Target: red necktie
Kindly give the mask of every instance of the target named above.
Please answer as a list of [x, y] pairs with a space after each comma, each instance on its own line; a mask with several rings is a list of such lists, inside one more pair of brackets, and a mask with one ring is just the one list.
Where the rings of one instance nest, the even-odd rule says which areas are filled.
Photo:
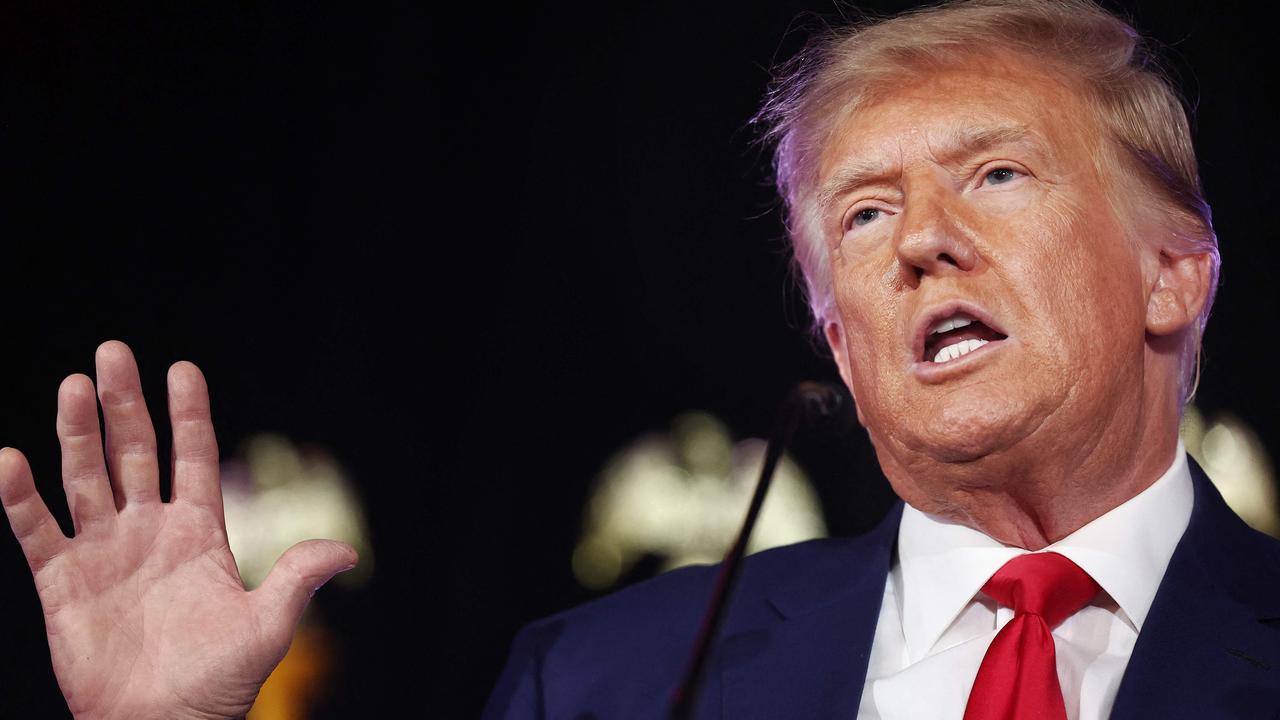
[[1022, 555], [1006, 563], [983, 587], [983, 591], [1003, 606], [1013, 608], [1016, 616], [999, 631], [984, 656], [966, 707], [964, 720], [1066, 720], [1066, 711], [1057, 673], [1052, 629], [1089, 603], [1100, 590], [1100, 586], [1082, 569], [1061, 554], [1049, 552]]

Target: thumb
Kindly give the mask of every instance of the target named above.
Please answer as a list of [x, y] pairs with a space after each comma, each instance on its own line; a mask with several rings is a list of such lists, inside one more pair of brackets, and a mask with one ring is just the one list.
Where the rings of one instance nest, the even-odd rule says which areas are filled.
[[357, 552], [348, 544], [330, 540], [308, 540], [296, 544], [287, 550], [276, 562], [261, 586], [253, 592], [259, 596], [265, 612], [275, 624], [277, 631], [287, 631], [290, 635], [314, 593], [337, 573], [353, 568], [358, 560]]

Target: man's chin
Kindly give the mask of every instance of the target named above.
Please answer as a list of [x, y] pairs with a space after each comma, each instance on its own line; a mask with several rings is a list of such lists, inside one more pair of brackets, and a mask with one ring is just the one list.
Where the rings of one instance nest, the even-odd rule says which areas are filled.
[[937, 463], [958, 464], [975, 463], [994, 455], [1003, 454], [1023, 443], [1040, 426], [1042, 417], [1039, 413], [1009, 412], [1009, 408], [987, 405], [966, 412], [959, 408], [930, 415], [909, 435], [913, 454]]

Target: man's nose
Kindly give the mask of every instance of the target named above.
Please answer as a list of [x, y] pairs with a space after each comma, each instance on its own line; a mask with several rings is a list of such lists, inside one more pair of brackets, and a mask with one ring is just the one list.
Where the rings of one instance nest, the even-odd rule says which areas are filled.
[[962, 222], [957, 222], [956, 211], [952, 204], [960, 199], [944, 197], [946, 190], [907, 200], [899, 227], [896, 247], [898, 259], [906, 280], [915, 285], [926, 275], [939, 276], [956, 272], [970, 272], [977, 265], [977, 252]]

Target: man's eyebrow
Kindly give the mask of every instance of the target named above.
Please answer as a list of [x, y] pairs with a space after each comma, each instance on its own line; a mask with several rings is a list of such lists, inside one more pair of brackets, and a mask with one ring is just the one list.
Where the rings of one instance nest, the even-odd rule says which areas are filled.
[[896, 164], [888, 165], [876, 161], [860, 160], [842, 165], [820, 188], [817, 198], [819, 210], [824, 214], [831, 204], [839, 197], [860, 187], [883, 182], [899, 173]]
[[947, 155], [957, 156], [977, 153], [995, 146], [1036, 140], [1035, 135], [1024, 125], [1009, 124], [983, 127], [966, 127], [952, 130], [946, 137], [940, 156]]
[[[1024, 125], [999, 125], [995, 126], [966, 127], [954, 129], [946, 134], [940, 146], [934, 149], [933, 154], [941, 163], [950, 164], [961, 158], [974, 155], [1000, 145], [1023, 144], [1036, 148], [1043, 148], [1043, 142]], [[845, 164], [835, 171], [819, 190], [817, 197], [818, 207], [824, 211], [839, 197], [862, 186], [883, 182], [901, 171], [895, 164], [889, 165], [875, 161], [862, 159]]]

